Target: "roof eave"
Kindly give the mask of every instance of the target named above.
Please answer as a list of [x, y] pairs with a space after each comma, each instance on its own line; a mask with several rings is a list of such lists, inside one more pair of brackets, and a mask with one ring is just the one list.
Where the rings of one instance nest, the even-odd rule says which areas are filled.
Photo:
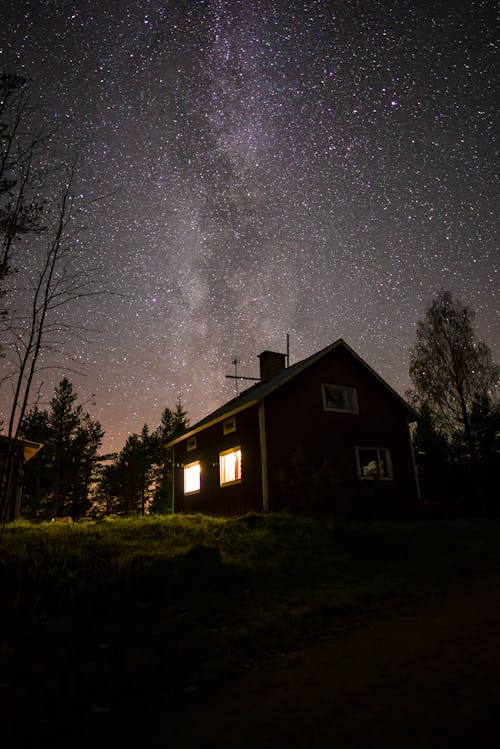
[[195, 426], [178, 437], [166, 443], [165, 447], [170, 448], [213, 425], [225, 420], [250, 407], [258, 404], [261, 399], [254, 399], [220, 415], [211, 420]]
[[341, 338], [340, 338], [319, 352], [303, 360], [304, 366], [300, 368], [301, 361], [291, 367], [297, 371], [291, 372], [289, 377], [283, 381], [279, 378], [276, 383], [265, 390], [261, 395], [214, 418], [196, 425], [189, 431], [167, 443], [166, 447], [171, 447], [210, 426], [228, 418], [263, 400], [297, 376], [310, 366], [341, 345], [363, 366], [391, 393], [405, 410], [410, 422], [418, 420], [418, 413], [367, 363]]

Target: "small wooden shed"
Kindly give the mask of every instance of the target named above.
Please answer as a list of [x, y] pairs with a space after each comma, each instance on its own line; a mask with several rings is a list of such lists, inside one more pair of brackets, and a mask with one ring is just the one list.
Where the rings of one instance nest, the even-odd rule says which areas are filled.
[[20, 517], [23, 487], [24, 469], [25, 463], [29, 460], [42, 448], [43, 444], [23, 439], [14, 439], [0, 434], [0, 488], [6, 509], [5, 518], [8, 522]]

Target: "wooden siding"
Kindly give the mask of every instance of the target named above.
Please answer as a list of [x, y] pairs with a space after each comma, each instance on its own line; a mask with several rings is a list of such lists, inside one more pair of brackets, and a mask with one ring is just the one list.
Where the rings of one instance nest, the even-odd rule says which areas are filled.
[[[270, 510], [287, 509], [335, 510], [335, 504], [354, 500], [396, 502], [415, 501], [417, 494], [416, 483], [408, 431], [407, 414], [401, 403], [354, 357], [344, 348], [339, 347], [304, 371], [282, 388], [272, 393], [266, 402], [266, 423], [268, 450]], [[393, 480], [359, 480], [357, 473], [355, 447], [387, 448], [392, 456]], [[341, 385], [356, 388], [359, 413], [345, 413], [323, 410], [322, 383]]]
[[[269, 511], [286, 509], [312, 513], [349, 512], [358, 505], [363, 514], [377, 513], [381, 507], [398, 511], [418, 499], [418, 493], [408, 429], [409, 409], [344, 346], [337, 346], [264, 398], [264, 420], [259, 424], [259, 405], [254, 403], [236, 414], [236, 431], [224, 435], [223, 420], [196, 431], [196, 449], [187, 452], [187, 438], [175, 445], [175, 492], [174, 511], [227, 515], [263, 510], [262, 471], [259, 428], [266, 435]], [[388, 480], [363, 480], [358, 478], [356, 447], [390, 450], [393, 477]], [[356, 388], [358, 414], [323, 410], [322, 383]], [[242, 483], [219, 487], [219, 452], [240, 446], [242, 453]], [[201, 487], [199, 493], [184, 495], [183, 466], [197, 460], [201, 463]]]
[[[258, 406], [254, 405], [234, 415], [236, 430], [224, 435], [223, 420], [196, 433], [196, 446], [194, 450], [187, 451], [187, 439], [174, 446], [174, 512], [220, 515], [243, 514], [253, 511], [262, 511], [261, 466], [258, 418]], [[242, 477], [241, 482], [221, 487], [219, 480], [219, 453], [234, 447], [240, 447], [242, 452]], [[201, 466], [201, 484], [199, 493], [184, 495], [184, 477], [183, 466], [198, 460]]]

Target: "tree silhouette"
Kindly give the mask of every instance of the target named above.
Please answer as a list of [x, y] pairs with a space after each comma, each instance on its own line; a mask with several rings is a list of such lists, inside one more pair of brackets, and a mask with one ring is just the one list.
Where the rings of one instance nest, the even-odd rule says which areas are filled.
[[179, 398], [174, 411], [166, 407], [163, 411], [160, 424], [153, 434], [155, 442], [154, 446], [155, 488], [153, 500], [150, 508], [150, 512], [163, 514], [172, 512], [173, 508], [172, 484], [173, 478], [172, 451], [166, 448], [167, 443], [181, 434], [187, 429], [188, 425], [187, 415]]
[[3, 282], [12, 270], [11, 259], [14, 242], [25, 234], [42, 232], [45, 228], [42, 219], [42, 202], [37, 194], [35, 173], [37, 156], [48, 135], [32, 124], [33, 107], [31, 107], [29, 86], [26, 77], [4, 71], [0, 76], [0, 243], [0, 295], [4, 293]]
[[473, 328], [473, 312], [452, 297], [450, 292], [442, 290], [426, 311], [425, 319], [417, 324], [417, 343], [411, 350], [410, 376], [414, 384], [413, 396], [418, 404], [426, 404], [440, 430], [450, 438], [461, 432], [469, 440], [471, 427], [471, 417], [474, 405], [482, 399], [489, 401], [495, 398], [499, 377], [499, 367], [493, 363], [490, 350], [484, 342], [476, 338]]
[[436, 474], [439, 464], [444, 474], [451, 464], [450, 489], [455, 494], [477, 495], [478, 471], [480, 472], [484, 495], [489, 495], [492, 481], [491, 457], [496, 449], [499, 413], [497, 390], [499, 379], [499, 366], [493, 362], [489, 347], [476, 337], [473, 326], [474, 315], [470, 308], [455, 299], [449, 291], [441, 291], [426, 310], [425, 318], [417, 323], [417, 344], [411, 349], [410, 374], [415, 388], [409, 394], [422, 416], [417, 432], [417, 458], [423, 463]]
[[79, 243], [83, 217], [89, 207], [78, 195], [76, 183], [76, 158], [69, 159], [52, 149], [52, 132], [41, 129], [38, 123], [42, 119], [33, 108], [28, 83], [20, 76], [4, 74], [0, 77], [0, 285], [0, 345], [3, 357], [0, 385], [6, 410], [4, 427], [8, 438], [8, 450], [0, 469], [0, 521], [11, 514], [16, 454], [19, 450], [19, 428], [32, 400], [32, 391], [43, 355], [56, 353], [69, 336], [82, 333], [82, 328], [70, 321], [71, 306], [76, 302], [101, 293], [88, 266], [83, 271], [79, 256]]
[[185, 431], [188, 423], [186, 413], [179, 399], [174, 411], [166, 407], [162, 413], [160, 425], [151, 433], [147, 425], [143, 426], [140, 434], [129, 435], [123, 448], [110, 464], [103, 466], [97, 490], [96, 512], [104, 514], [117, 514], [126, 515], [133, 514], [166, 513], [172, 510], [172, 459], [170, 451], [166, 447], [166, 443]]
[[68, 379], [63, 378], [56, 390], [49, 409], [45, 411], [35, 408], [28, 412], [21, 426], [20, 433], [23, 437], [44, 443], [44, 447], [26, 466], [24, 513], [34, 517], [44, 517], [70, 515], [74, 518], [85, 516], [91, 507], [90, 493], [98, 461], [98, 453], [104, 434], [99, 423], [91, 418], [77, 402], [78, 397]]

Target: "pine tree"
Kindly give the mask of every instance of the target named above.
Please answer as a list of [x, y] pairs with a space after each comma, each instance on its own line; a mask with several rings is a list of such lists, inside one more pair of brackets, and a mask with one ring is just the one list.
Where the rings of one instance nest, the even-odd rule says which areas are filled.
[[165, 445], [187, 430], [188, 424], [187, 415], [179, 398], [174, 411], [166, 407], [163, 411], [160, 424], [153, 434], [155, 441], [155, 489], [154, 496], [150, 511], [154, 513], [166, 514], [173, 512], [173, 494], [172, 490], [173, 470], [172, 459], [173, 453]]
[[89, 511], [91, 503], [90, 492], [98, 459], [98, 453], [104, 434], [98, 421], [93, 420], [77, 402], [78, 396], [68, 378], [64, 378], [57, 387], [48, 411], [41, 411], [36, 408], [28, 412], [21, 426], [21, 436], [44, 443], [44, 447], [27, 465], [25, 480], [25, 493], [26, 497], [25, 514], [40, 517], [70, 515], [75, 518], [83, 516]]
[[188, 422], [186, 413], [179, 398], [175, 409], [164, 408], [159, 426], [151, 433], [147, 425], [143, 426], [140, 434], [129, 435], [123, 448], [112, 463], [103, 468], [98, 489], [99, 511], [108, 514], [115, 514], [127, 515], [131, 514], [166, 513], [172, 509], [172, 460], [170, 451], [166, 447], [167, 442], [186, 430]]
[[73, 442], [74, 434], [81, 418], [82, 410], [80, 406], [73, 408], [78, 395], [74, 392], [71, 384], [68, 379], [64, 378], [56, 390], [55, 395], [50, 404], [49, 425], [51, 432], [50, 446], [53, 452], [53, 515], [58, 516], [66, 513], [66, 506], [70, 487], [74, 472], [77, 456]]
[[43, 500], [50, 494], [52, 483], [52, 460], [50, 452], [47, 448], [51, 437], [49, 422], [49, 414], [47, 410], [41, 410], [35, 406], [26, 414], [20, 429], [21, 436], [43, 445], [41, 451], [24, 466], [24, 482], [21, 511], [24, 516], [34, 519], [43, 517], [44, 513]]

